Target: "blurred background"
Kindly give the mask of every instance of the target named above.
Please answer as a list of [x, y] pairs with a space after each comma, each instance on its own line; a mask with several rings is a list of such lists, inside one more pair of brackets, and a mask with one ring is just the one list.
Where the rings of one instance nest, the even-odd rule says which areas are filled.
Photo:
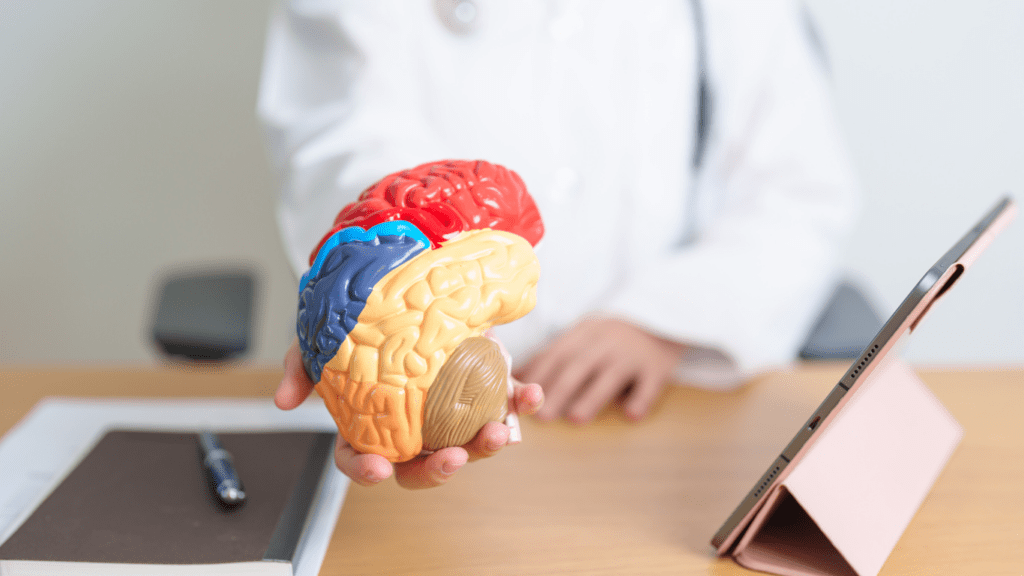
[[[149, 363], [160, 357], [151, 337], [157, 294], [167, 277], [224, 268], [249, 270], [256, 276], [254, 336], [244, 362], [278, 365], [292, 338], [297, 284], [281, 249], [274, 216], [275, 184], [254, 112], [269, 2], [265, 0], [3, 0], [0, 4], [0, 364], [80, 364]], [[863, 215], [842, 264], [886, 317], [933, 262], [1004, 193], [1011, 192], [1024, 202], [1024, 5], [1016, 0], [941, 1], [909, 0], [807, 1], [827, 48], [835, 87], [837, 109], [864, 192]], [[933, 310], [905, 352], [912, 361], [925, 364], [1024, 364], [1024, 217], [999, 238], [948, 298]]]

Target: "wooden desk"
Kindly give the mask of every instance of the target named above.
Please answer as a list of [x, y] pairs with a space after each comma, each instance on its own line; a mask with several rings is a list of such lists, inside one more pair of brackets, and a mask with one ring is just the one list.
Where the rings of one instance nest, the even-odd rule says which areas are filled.
[[[845, 366], [818, 365], [766, 376], [737, 392], [721, 394], [683, 388], [670, 389], [649, 419], [638, 425], [629, 424], [612, 410], [588, 427], [525, 421], [525, 442], [492, 459], [467, 466], [447, 487], [411, 493], [389, 483], [369, 489], [352, 485], [321, 573], [346, 574], [751, 574], [730, 561], [715, 559], [707, 540], [770, 461], [837, 380]], [[1024, 370], [925, 370], [920, 374], [966, 429], [966, 437], [884, 567], [882, 574], [1021, 574], [1024, 557]], [[0, 370], [0, 431], [6, 432], [43, 396], [270, 396], [280, 375], [277, 370], [172, 368]]]

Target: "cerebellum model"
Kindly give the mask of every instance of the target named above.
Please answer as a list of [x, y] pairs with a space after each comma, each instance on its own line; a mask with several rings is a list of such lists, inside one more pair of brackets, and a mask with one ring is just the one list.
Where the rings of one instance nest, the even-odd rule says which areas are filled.
[[540, 268], [533, 250], [545, 230], [536, 206], [516, 172], [488, 162], [450, 160], [425, 164], [384, 177], [343, 209], [310, 258], [311, 267], [300, 281], [297, 329], [305, 369], [346, 440], [359, 452], [379, 454], [394, 462], [408, 461], [424, 451], [467, 443], [486, 422], [506, 419], [510, 394], [509, 361], [497, 343], [484, 335], [491, 326], [516, 320], [533, 309]]

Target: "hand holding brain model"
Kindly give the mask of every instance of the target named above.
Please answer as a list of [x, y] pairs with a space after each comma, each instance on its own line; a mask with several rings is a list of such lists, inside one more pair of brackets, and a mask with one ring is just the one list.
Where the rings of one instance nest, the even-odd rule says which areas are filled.
[[490, 326], [515, 321], [534, 307], [539, 267], [533, 248], [544, 233], [538, 210], [519, 176], [507, 168], [482, 161], [441, 161], [389, 175], [362, 193], [357, 201], [345, 207], [310, 258], [311, 268], [301, 279], [297, 331], [303, 366], [346, 440], [357, 452], [380, 455], [392, 462], [407, 462], [423, 452], [467, 444], [487, 422], [495, 421], [514, 425], [509, 360], [500, 345], [485, 335]]

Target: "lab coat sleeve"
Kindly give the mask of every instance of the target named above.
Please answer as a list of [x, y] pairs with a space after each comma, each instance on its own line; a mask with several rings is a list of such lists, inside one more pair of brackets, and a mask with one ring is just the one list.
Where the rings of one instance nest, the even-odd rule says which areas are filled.
[[830, 88], [819, 54], [813, 51], [798, 9], [775, 2], [751, 2], [737, 7], [706, 3], [713, 108], [712, 133], [705, 165], [695, 182], [696, 240], [685, 246], [664, 246], [652, 263], [630, 269], [624, 284], [601, 309], [603, 313], [631, 320], [664, 337], [694, 345], [694, 354], [683, 366], [679, 376], [712, 384], [732, 384], [755, 372], [792, 361], [825, 302], [835, 278], [834, 258], [852, 224], [856, 205], [855, 188], [830, 105]]
[[270, 20], [257, 110], [266, 130], [271, 156], [282, 181], [278, 209], [279, 225], [290, 262], [297, 275], [308, 269], [310, 252], [330, 228], [338, 210], [384, 174], [447, 156], [444, 146], [431, 136], [421, 113], [416, 50], [408, 49], [424, 31], [416, 27], [416, 21], [433, 23], [436, 19], [408, 13], [426, 9], [429, 3], [337, 1], [307, 2], [296, 0], [274, 11]]

